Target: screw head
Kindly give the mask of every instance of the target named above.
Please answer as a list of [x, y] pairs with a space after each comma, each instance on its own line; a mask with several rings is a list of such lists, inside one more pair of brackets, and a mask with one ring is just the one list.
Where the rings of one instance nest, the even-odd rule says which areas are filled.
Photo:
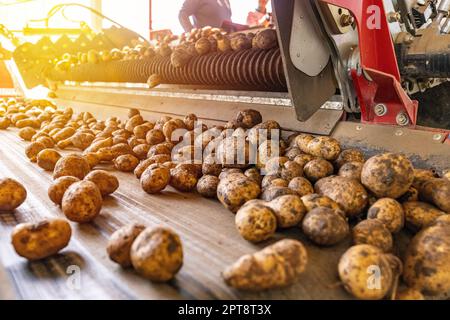
[[433, 140], [435, 141], [439, 141], [443, 138], [442, 134], [436, 134], [434, 135], [433, 136]]
[[387, 114], [388, 110], [387, 106], [384, 104], [377, 104], [374, 108], [374, 110], [375, 114], [379, 117], [383, 116]]
[[407, 126], [409, 123], [409, 118], [404, 112], [400, 112], [396, 117], [396, 121], [398, 125], [403, 126]]

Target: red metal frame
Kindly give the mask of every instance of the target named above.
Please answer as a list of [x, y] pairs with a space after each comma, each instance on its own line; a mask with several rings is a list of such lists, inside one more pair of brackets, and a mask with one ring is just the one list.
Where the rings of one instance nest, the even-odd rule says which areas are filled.
[[[416, 125], [417, 119], [418, 101], [412, 101], [403, 89], [400, 82], [401, 80], [395, 52], [382, 0], [319, 0], [348, 10], [354, 15], [359, 37], [360, 59], [360, 66], [363, 71], [351, 70], [351, 75], [358, 97], [362, 115], [362, 121], [370, 123], [397, 124], [397, 116], [402, 113], [409, 117], [409, 125]], [[379, 104], [386, 105], [387, 113], [381, 116], [376, 115], [374, 109]], [[374, 28], [368, 23], [375, 16], [380, 23], [379, 27]]]

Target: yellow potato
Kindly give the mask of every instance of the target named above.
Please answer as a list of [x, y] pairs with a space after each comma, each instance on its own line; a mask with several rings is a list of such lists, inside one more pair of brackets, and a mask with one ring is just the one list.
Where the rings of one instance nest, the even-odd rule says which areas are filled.
[[130, 253], [132, 244], [139, 235], [145, 230], [145, 226], [138, 224], [132, 224], [121, 228], [112, 234], [108, 242], [107, 248], [107, 252], [110, 259], [118, 264], [123, 268], [127, 268], [132, 266]]
[[51, 201], [60, 206], [61, 206], [62, 202], [62, 199], [67, 189], [73, 184], [80, 181], [78, 178], [70, 176], [65, 176], [57, 179], [53, 181], [48, 190], [48, 195]]
[[56, 150], [50, 149], [45, 149], [41, 151], [40, 151], [37, 156], [37, 163], [39, 167], [47, 171], [53, 171], [57, 163], [61, 157], [61, 156]]
[[88, 174], [90, 170], [90, 166], [86, 159], [80, 156], [76, 155], [67, 155], [60, 158], [56, 164], [53, 174], [53, 178], [56, 179], [63, 176], [73, 176], [81, 180]]
[[99, 189], [94, 182], [87, 181], [80, 181], [71, 185], [64, 194], [62, 201], [62, 211], [69, 220], [80, 223], [87, 223], [92, 221], [99, 215], [102, 205], [102, 197]]
[[115, 176], [109, 172], [102, 170], [96, 170], [89, 173], [84, 179], [86, 181], [90, 181], [96, 184], [100, 191], [103, 197], [107, 196], [115, 192], [119, 187], [119, 181], [116, 176]]
[[0, 179], [0, 211], [10, 211], [14, 210], [20, 206], [25, 201], [27, 196], [27, 192], [23, 185], [17, 181], [13, 179], [9, 178]]

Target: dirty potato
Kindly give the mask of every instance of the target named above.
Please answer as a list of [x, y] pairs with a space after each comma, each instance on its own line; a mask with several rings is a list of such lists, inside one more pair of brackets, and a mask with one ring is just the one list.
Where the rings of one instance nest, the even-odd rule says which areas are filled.
[[422, 202], [404, 202], [403, 205], [404, 213], [405, 217], [406, 225], [410, 230], [414, 231], [418, 231], [430, 225], [436, 221], [439, 217], [444, 215], [445, 213], [441, 211], [437, 208], [430, 204]]
[[245, 176], [260, 185], [262, 183], [262, 179], [263, 179], [260, 173], [260, 169], [259, 171], [257, 168], [249, 168], [251, 169], [247, 169], [244, 173]]
[[217, 190], [217, 196], [220, 202], [229, 210], [235, 213], [243, 205], [248, 201], [258, 198], [261, 192], [260, 186], [252, 180], [249, 179], [241, 173], [239, 174], [232, 174], [227, 177], [220, 180]]
[[45, 145], [39, 142], [31, 142], [25, 149], [25, 153], [28, 158], [31, 162], [36, 162], [37, 160], [37, 156], [39, 153], [40, 152], [46, 148]]
[[64, 194], [62, 201], [62, 211], [69, 220], [80, 223], [87, 223], [92, 221], [99, 215], [102, 205], [102, 197], [99, 189], [94, 182], [87, 181], [80, 181], [71, 185]]
[[256, 243], [264, 241], [272, 237], [275, 233], [277, 226], [277, 219], [274, 211], [269, 206], [259, 202], [254, 201], [246, 204], [238, 210], [235, 219], [235, 223], [238, 230], [241, 235], [245, 240]]
[[419, 290], [410, 288], [403, 288], [405, 289], [400, 289], [397, 293], [395, 297], [395, 300], [414, 301], [417, 300], [425, 300], [425, 298], [424, 296]]
[[[341, 211], [341, 209], [337, 203], [328, 197], [312, 193], [314, 194], [309, 194], [302, 197], [302, 201], [306, 208], [308, 212], [316, 208], [320, 207], [324, 207], [332, 209], [336, 211]], [[343, 211], [342, 214], [344, 214]]]
[[298, 226], [304, 217], [306, 213], [306, 208], [298, 195], [287, 195], [276, 198], [267, 205], [274, 211], [277, 220], [277, 224], [278, 228], [288, 228]]
[[296, 177], [289, 182], [288, 187], [298, 194], [301, 197], [314, 193], [314, 189], [312, 185], [306, 178], [300, 177]]
[[428, 202], [433, 204], [446, 213], [450, 213], [450, 181], [446, 179], [431, 179], [421, 184], [420, 191], [419, 189], [420, 198]]
[[55, 150], [53, 149], [45, 149], [41, 151], [40, 151], [37, 156], [37, 163], [39, 167], [47, 171], [53, 171], [56, 165], [56, 164], [62, 156]]
[[342, 167], [345, 164], [350, 162], [355, 163], [359, 163], [364, 164], [365, 160], [365, 156], [364, 155], [360, 150], [356, 149], [346, 149], [341, 152], [335, 162], [336, 166], [338, 169]]
[[384, 252], [391, 252], [393, 248], [393, 238], [391, 232], [387, 228], [381, 221], [377, 220], [364, 220], [357, 224], [352, 230], [353, 242], [355, 245], [364, 244], [372, 245], [380, 248]]
[[406, 193], [413, 183], [414, 175], [413, 167], [410, 161], [404, 156], [400, 154], [385, 153], [372, 157], [364, 164], [361, 176], [361, 181], [366, 188], [367, 188], [379, 198], [383, 198], [383, 197], [396, 199]]
[[307, 134], [299, 134], [295, 139], [296, 144], [297, 146], [303, 153], [308, 154], [309, 154], [309, 151], [308, 146], [311, 141], [314, 140], [314, 136]]
[[126, 155], [122, 155], [118, 157], [114, 160], [114, 165], [117, 170], [124, 172], [131, 172], [135, 170], [139, 163], [139, 159], [133, 155], [127, 154]]
[[262, 117], [261, 113], [255, 110], [249, 109], [247, 109], [239, 112], [236, 117], [235, 122], [238, 126], [239, 127], [246, 129], [250, 129], [259, 124], [262, 123]]
[[338, 175], [342, 177], [354, 179], [360, 182], [361, 178], [361, 174], [364, 163], [360, 162], [346, 162], [341, 166], [339, 170]]
[[374, 219], [378, 220], [384, 224], [388, 229], [392, 233], [397, 233], [403, 229], [405, 221], [405, 214], [401, 204], [395, 200], [390, 198], [383, 198], [376, 201], [370, 208], [367, 215], [368, 219]]
[[12, 211], [19, 207], [25, 201], [27, 196], [27, 192], [23, 185], [17, 181], [13, 179], [9, 178], [0, 179], [0, 211]]
[[419, 190], [424, 182], [436, 178], [435, 174], [432, 170], [422, 169], [414, 169], [414, 174], [413, 187], [414, 187]]
[[305, 176], [313, 183], [321, 179], [329, 176], [333, 174], [334, 169], [332, 164], [328, 161], [323, 159], [318, 158], [320, 159], [315, 159], [309, 162], [305, 165], [303, 171], [304, 169]]
[[350, 234], [350, 228], [345, 218], [338, 212], [325, 207], [319, 207], [310, 211], [304, 218], [302, 224], [302, 230], [307, 237], [316, 244], [324, 246], [332, 246], [344, 240]]
[[313, 156], [322, 158], [329, 161], [333, 161], [337, 159], [341, 151], [340, 143], [336, 139], [328, 137], [316, 137], [308, 143], [307, 149], [309, 154], [313, 155]]
[[222, 275], [227, 285], [240, 290], [253, 291], [260, 291], [284, 287], [294, 284], [305, 270], [308, 262], [308, 257], [307, 252], [302, 243], [296, 240], [286, 239], [278, 242], [258, 252], [251, 255], [245, 255], [232, 265], [226, 268]]
[[170, 170], [158, 164], [152, 164], [147, 167], [144, 171], [140, 178], [140, 182], [143, 190], [149, 194], [155, 194], [160, 192], [166, 188], [169, 183], [170, 179]]
[[196, 174], [189, 170], [188, 170], [181, 168], [177, 168], [170, 170], [170, 180], [169, 184], [177, 190], [183, 192], [190, 192], [194, 190], [198, 181], [197, 176]]
[[146, 136], [146, 142], [151, 146], [156, 145], [162, 143], [166, 140], [166, 138], [162, 130], [154, 129], [153, 129], [149, 131], [148, 132]]
[[157, 282], [167, 282], [174, 278], [183, 265], [183, 251], [181, 239], [176, 233], [169, 229], [161, 227], [155, 228], [148, 228], [141, 232], [132, 245], [130, 253], [132, 265], [137, 272], [149, 280]]
[[65, 176], [57, 179], [53, 181], [48, 190], [48, 195], [51, 201], [60, 206], [61, 206], [62, 202], [62, 199], [67, 189], [73, 184], [80, 181], [78, 178], [70, 176]]
[[86, 159], [81, 156], [75, 155], [67, 155], [59, 159], [55, 166], [53, 173], [53, 178], [56, 179], [60, 177], [67, 176], [72, 176], [77, 178], [81, 180], [88, 174], [90, 170], [90, 166]]
[[[270, 185], [270, 186], [264, 189], [261, 195], [261, 199], [269, 202], [275, 199], [285, 195], [297, 195], [294, 191], [289, 188], [284, 186]], [[286, 181], [282, 180], [281, 181], [285, 183], [285, 182]], [[276, 181], [275, 179], [272, 183]]]
[[115, 176], [109, 172], [102, 170], [96, 170], [89, 173], [84, 179], [84, 180], [92, 182], [96, 184], [99, 189], [102, 196], [103, 197], [107, 196], [113, 193], [118, 189], [119, 185], [119, 181], [116, 176]]
[[108, 242], [106, 250], [110, 259], [124, 268], [127, 268], [132, 266], [130, 253], [132, 245], [136, 238], [145, 230], [145, 226], [138, 224], [132, 224], [121, 228], [112, 234]]
[[206, 175], [199, 179], [199, 180], [197, 184], [197, 189], [198, 193], [204, 197], [209, 198], [216, 198], [217, 196], [217, 188], [220, 181], [217, 176], [207, 175]]
[[72, 234], [70, 225], [67, 221], [60, 219], [53, 219], [49, 220], [45, 220], [37, 223], [26, 223], [18, 225], [14, 228], [11, 237], [13, 247], [18, 255], [31, 261], [41, 260], [56, 254], [67, 246], [70, 240]]

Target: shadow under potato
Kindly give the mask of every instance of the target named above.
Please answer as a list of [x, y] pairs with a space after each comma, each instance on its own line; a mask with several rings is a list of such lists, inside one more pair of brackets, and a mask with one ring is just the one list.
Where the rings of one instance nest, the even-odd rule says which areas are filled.
[[75, 272], [80, 271], [85, 267], [85, 261], [82, 256], [77, 253], [73, 251], [66, 251], [59, 254], [54, 255], [45, 259], [37, 261], [31, 261], [27, 262], [27, 270], [31, 273], [36, 277], [41, 278], [51, 278], [55, 279], [60, 278], [65, 278], [69, 276]]

